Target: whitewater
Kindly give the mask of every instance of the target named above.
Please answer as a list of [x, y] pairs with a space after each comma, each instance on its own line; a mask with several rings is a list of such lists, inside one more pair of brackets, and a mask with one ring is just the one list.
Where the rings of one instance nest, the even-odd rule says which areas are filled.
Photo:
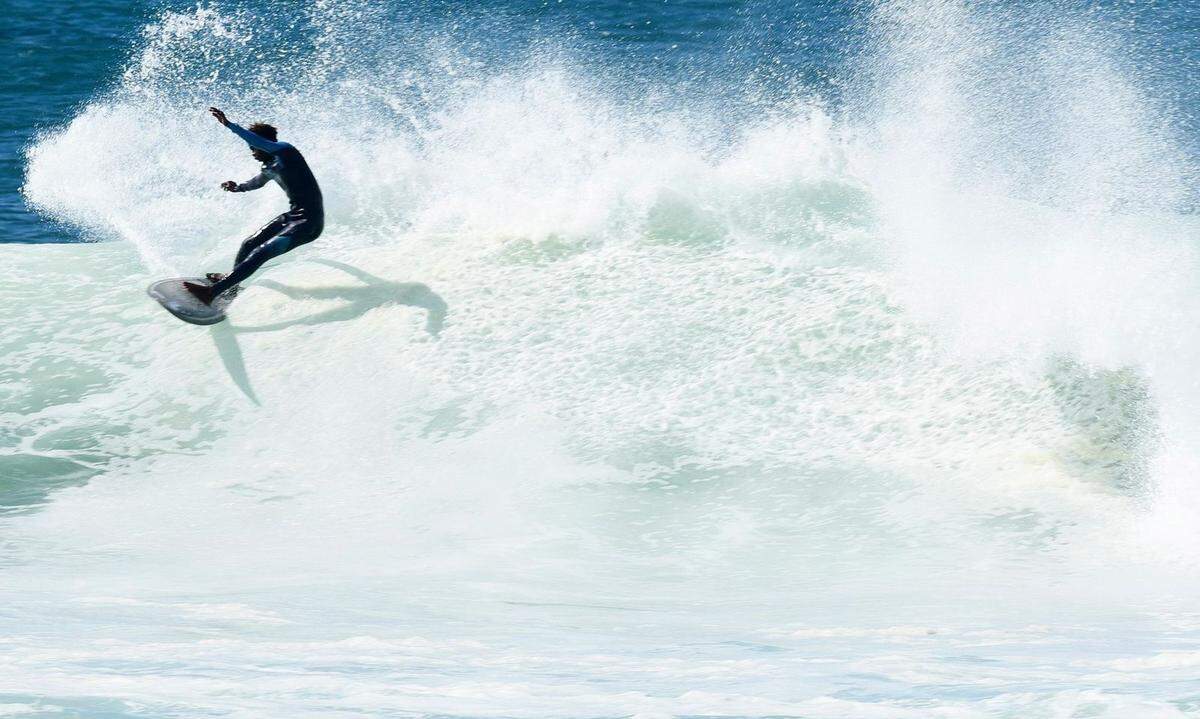
[[[1161, 92], [1120, 27], [1062, 3], [1016, 8], [942, 0], [887, 0], [856, 8], [862, 34], [845, 81], [822, 85], [755, 74], [721, 86], [633, 73], [577, 50], [570, 35], [537, 34], [514, 50], [484, 12], [417, 20], [391, 8], [324, 0], [282, 17], [249, 3], [165, 8], [140, 30], [119, 78], [25, 148], [23, 199], [45, 221], [93, 242], [0, 246], [0, 717], [10, 717], [956, 717], [1180, 717], [1200, 714], [1200, 265], [1194, 140], [1186, 113]], [[261, 271], [214, 328], [180, 324], [144, 295], [160, 277], [226, 269], [240, 239], [286, 206], [282, 193], [222, 194], [218, 183], [254, 174], [248, 151], [203, 112], [215, 104], [239, 122], [270, 121], [306, 155], [326, 194], [326, 234]]]

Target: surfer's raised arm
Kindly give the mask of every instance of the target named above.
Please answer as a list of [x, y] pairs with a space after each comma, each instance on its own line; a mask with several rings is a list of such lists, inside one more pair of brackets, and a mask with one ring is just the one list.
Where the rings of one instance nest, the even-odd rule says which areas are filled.
[[228, 119], [224, 112], [215, 107], [210, 107], [209, 112], [223, 125], [239, 136], [251, 147], [271, 154], [275, 154], [290, 146], [286, 143], [273, 141], [244, 128]]

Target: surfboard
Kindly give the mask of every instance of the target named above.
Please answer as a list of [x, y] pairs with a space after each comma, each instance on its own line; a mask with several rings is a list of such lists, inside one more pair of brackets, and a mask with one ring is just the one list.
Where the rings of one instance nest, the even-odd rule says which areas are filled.
[[207, 285], [213, 284], [205, 278], [181, 277], [160, 280], [153, 283], [147, 288], [147, 293], [173, 315], [183, 321], [198, 325], [209, 325], [218, 323], [226, 319], [225, 310], [236, 295], [236, 288], [221, 295], [210, 305], [205, 305], [182, 286], [184, 281]]

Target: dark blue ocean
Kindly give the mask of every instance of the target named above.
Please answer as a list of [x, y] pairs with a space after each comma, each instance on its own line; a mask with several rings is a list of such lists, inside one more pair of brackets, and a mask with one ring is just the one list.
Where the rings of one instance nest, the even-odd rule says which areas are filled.
[[[432, 36], [452, 35], [475, 64], [504, 63], [515, 55], [542, 52], [562, 53], [618, 84], [636, 102], [642, 94], [686, 95], [699, 106], [725, 105], [718, 110], [736, 122], [769, 98], [808, 92], [835, 106], [870, 82], [867, 55], [872, 52], [871, 3], [692, 0], [652, 2], [582, 2], [545, 0], [489, 3], [391, 2], [370, 5], [397, 53]], [[52, 226], [27, 212], [20, 190], [25, 170], [24, 152], [40, 133], [65, 126], [82, 107], [119, 88], [122, 73], [142, 49], [143, 29], [167, 12], [199, 7], [188, 3], [98, 0], [85, 6], [7, 0], [2, 52], [6, 71], [0, 85], [6, 111], [0, 122], [0, 212], [3, 242], [53, 242], [78, 240], [80, 234], [69, 226]], [[1119, 46], [1112, 48], [1195, 147], [1200, 93], [1194, 80], [1200, 49], [1200, 11], [1190, 2], [1037, 2], [1016, 10], [1003, 3], [981, 3], [979, 12], [1030, 17], [1012, 23], [1014, 33], [1036, 31], [1040, 15], [1072, 16], [1110, 33]], [[265, 17], [272, 46], [266, 62], [304, 63], [322, 28], [306, 21], [304, 2], [230, 2], [218, 6]], [[198, 74], [215, 71], [226, 61], [244, 69], [256, 61], [245, 58], [207, 58], [207, 66], [190, 68]], [[337, 51], [350, 56], [359, 51], [352, 42]]]
[[[1177, 719], [1200, 716], [1200, 107], [1200, 4], [1193, 2], [894, 0], [795, 3], [777, 0], [426, 2], [44, 2], [0, 0], [0, 614], [0, 718], [118, 719], [437, 718]], [[327, 216], [323, 235], [260, 268], [215, 326], [182, 324], [146, 295], [151, 282], [230, 269], [241, 240], [288, 206], [280, 187], [224, 193], [261, 170], [243, 142], [205, 112], [213, 104], [241, 124], [266, 120], [303, 153], [322, 187]]]

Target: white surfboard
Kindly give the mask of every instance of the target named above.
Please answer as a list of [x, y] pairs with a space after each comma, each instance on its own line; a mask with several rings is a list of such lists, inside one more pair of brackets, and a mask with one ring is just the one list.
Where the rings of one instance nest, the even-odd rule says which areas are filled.
[[218, 323], [225, 319], [225, 310], [237, 294], [235, 289], [224, 293], [207, 306], [183, 287], [183, 282], [188, 281], [199, 284], [212, 285], [206, 278], [183, 277], [156, 281], [148, 287], [147, 293], [162, 305], [165, 309], [176, 317], [186, 322], [198, 325], [209, 325]]

